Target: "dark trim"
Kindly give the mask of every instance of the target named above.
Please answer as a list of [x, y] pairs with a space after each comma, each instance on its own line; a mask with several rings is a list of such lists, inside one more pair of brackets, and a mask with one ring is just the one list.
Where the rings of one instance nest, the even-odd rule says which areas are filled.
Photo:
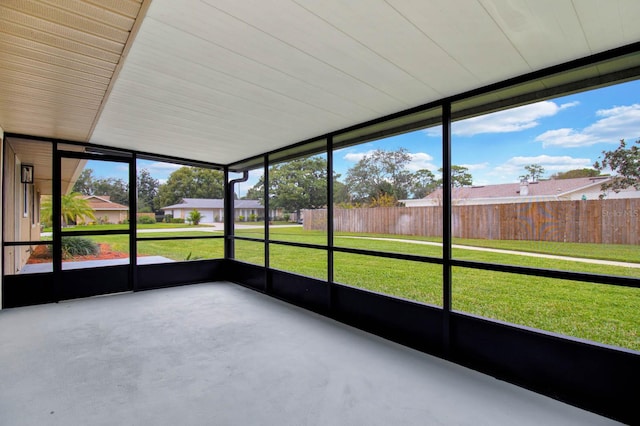
[[256, 238], [241, 236], [235, 236], [234, 234], [233, 239], [238, 240], [250, 241], [255, 242], [265, 242], [265, 240]]
[[[270, 177], [269, 164], [268, 160], [269, 158], [268, 154], [263, 155], [263, 183], [264, 181], [263, 199], [265, 208], [264, 237], [265, 242], [264, 247], [264, 264], [265, 270], [268, 270], [270, 266], [270, 245], [269, 241], [270, 237], [270, 229], [269, 225], [270, 217]], [[272, 287], [272, 275], [268, 273], [265, 273], [264, 278], [264, 291], [269, 292]]]
[[47, 273], [8, 275], [4, 275], [2, 286], [2, 309], [17, 307], [57, 302], [55, 291], [54, 274], [50, 272]]
[[61, 201], [62, 193], [61, 186], [62, 182], [61, 175], [62, 172], [61, 167], [62, 158], [58, 150], [58, 144], [54, 142], [52, 148], [52, 205], [52, 229], [53, 251], [52, 256], [53, 268], [54, 298], [56, 301], [60, 300], [60, 296], [62, 287], [61, 275], [62, 265], [62, 225], [61, 218], [62, 214], [61, 207]]
[[640, 424], [640, 413], [637, 408], [638, 395], [637, 387], [640, 382], [640, 353], [611, 347], [556, 334], [498, 322], [454, 311], [452, 315], [452, 360], [458, 363], [506, 381], [596, 413], [630, 424]]
[[138, 289], [137, 248], [137, 201], [138, 187], [137, 164], [137, 154], [134, 152], [129, 162], [129, 231], [129, 255], [130, 253], [129, 283], [128, 288], [135, 291]]
[[125, 265], [107, 266], [99, 268], [100, 273], [96, 274], [96, 268], [88, 268], [65, 270], [64, 268], [60, 273], [60, 284], [58, 288], [58, 300], [66, 300], [115, 293], [130, 291], [129, 273], [130, 269], [130, 264]]
[[327, 138], [326, 150], [327, 148], [327, 210], [327, 278], [328, 286], [328, 303], [327, 310], [333, 311], [334, 299], [334, 240], [334, 180], [333, 141], [333, 136]]
[[209, 236], [185, 236], [163, 237], [139, 237], [135, 239], [139, 242], [144, 241], [153, 241], [176, 240], [185, 240], [208, 239], [223, 239], [226, 237], [223, 235], [213, 235]]
[[69, 231], [63, 230], [61, 233], [63, 237], [88, 236], [93, 235], [130, 235], [130, 229], [118, 229], [116, 230], [78, 230], [80, 231], [70, 230]]
[[[18, 133], [4, 133], [5, 138], [14, 138], [46, 142], [50, 142], [53, 144], [59, 143], [80, 146], [102, 150], [106, 152], [117, 152], [131, 154], [135, 153], [139, 159], [155, 161], [168, 162], [184, 165], [222, 170], [225, 166], [222, 164], [212, 163], [195, 160], [179, 157], [164, 155], [160, 155], [152, 153], [124, 148], [117, 148], [88, 142], [76, 141], [47, 137], [27, 135]], [[122, 156], [117, 156], [120, 160], [122, 162]]]
[[450, 349], [450, 314], [452, 307], [452, 268], [451, 264], [452, 252], [452, 186], [451, 170], [452, 168], [451, 155], [451, 102], [445, 102], [442, 107], [442, 145], [443, 189], [442, 228], [443, 242], [442, 246], [443, 264], [442, 273], [443, 299], [442, 336], [444, 353], [449, 355]]
[[41, 240], [39, 241], [22, 241], [10, 242], [8, 241], [3, 243], [3, 247], [20, 246], [43, 245], [48, 245], [52, 244], [52, 240]]
[[227, 280], [228, 276], [225, 259], [209, 259], [183, 262], [172, 262], [144, 265], [138, 265], [138, 290], [146, 290], [177, 286], [196, 283]]
[[62, 150], [58, 149], [58, 154], [63, 158], [84, 159], [89, 160], [111, 162], [123, 163], [129, 165], [131, 162], [131, 156], [104, 155], [86, 152], [70, 151]]
[[451, 266], [493, 271], [535, 276], [584, 282], [595, 284], [602, 284], [627, 287], [640, 288], [640, 279], [630, 277], [616, 276], [577, 272], [561, 270], [545, 269], [512, 265], [486, 263], [471, 261], [451, 260]]
[[282, 245], [296, 247], [314, 249], [327, 250], [327, 246], [325, 245], [321, 245], [306, 243], [302, 243], [290, 241], [280, 240], [275, 240], [269, 239], [267, 240], [269, 244]]
[[439, 258], [428, 257], [419, 255], [414, 255], [401, 253], [374, 251], [376, 250], [359, 249], [344, 247], [334, 247], [334, 252], [340, 252], [354, 254], [364, 255], [387, 258], [404, 260], [408, 260], [418, 262], [438, 264], [443, 264], [443, 259]]

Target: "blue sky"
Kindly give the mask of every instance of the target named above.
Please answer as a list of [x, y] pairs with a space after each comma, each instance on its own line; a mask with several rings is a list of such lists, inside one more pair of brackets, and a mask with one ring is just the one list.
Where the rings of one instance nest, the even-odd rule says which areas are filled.
[[[524, 174], [524, 166], [531, 164], [540, 164], [546, 169], [545, 178], [556, 172], [592, 166], [604, 150], [615, 149], [622, 138], [630, 142], [640, 139], [640, 80], [535, 103], [453, 123], [452, 128], [452, 164], [469, 167], [475, 185], [517, 182], [520, 175]], [[437, 127], [417, 131], [336, 151], [334, 155], [334, 169], [344, 177], [348, 169], [366, 154], [376, 149], [394, 150], [403, 147], [411, 153], [412, 161], [408, 168], [415, 170], [427, 168], [436, 174], [442, 163], [441, 146], [441, 129]], [[179, 165], [140, 160], [137, 168], [145, 168], [162, 183]], [[96, 177], [117, 177], [126, 179], [127, 174], [126, 167], [90, 162], [87, 167], [93, 168]], [[250, 180], [239, 187], [241, 196], [257, 181], [260, 171], [250, 174]]]

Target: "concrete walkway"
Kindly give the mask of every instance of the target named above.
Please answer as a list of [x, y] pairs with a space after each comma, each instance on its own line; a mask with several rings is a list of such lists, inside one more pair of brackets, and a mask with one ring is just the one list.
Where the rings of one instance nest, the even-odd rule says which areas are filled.
[[[101, 267], [119, 265], [129, 265], [129, 258], [125, 258], [123, 259], [114, 259], [62, 262], [62, 269], [66, 270]], [[36, 264], [25, 264], [19, 272], [19, 274], [28, 274], [53, 272], [53, 263], [38, 263]], [[137, 264], [140, 265], [174, 262], [174, 260], [161, 256], [141, 256], [137, 258]]]
[[[538, 253], [518, 251], [480, 247], [453, 244], [452, 248], [467, 250], [487, 252], [541, 258], [569, 261], [593, 264], [634, 268], [640, 268], [640, 263], [635, 263], [594, 259], [582, 258]], [[412, 244], [438, 246], [442, 247], [442, 243], [414, 240], [389, 238], [369, 237], [347, 236], [339, 236], [335, 238], [345, 238], [370, 240], [399, 242]]]
[[[212, 224], [206, 224], [207, 226], [176, 228], [146, 229], [138, 229], [137, 234], [152, 233], [169, 233], [192, 232], [224, 232], [224, 223], [214, 223]], [[265, 228], [263, 224], [248, 224], [235, 223], [235, 229], [260, 229]], [[298, 224], [291, 224], [289, 225], [270, 225], [270, 229], [279, 228], [292, 228], [297, 227], [302, 228], [302, 225]], [[51, 237], [53, 232], [44, 232], [39, 235], [42, 237]]]

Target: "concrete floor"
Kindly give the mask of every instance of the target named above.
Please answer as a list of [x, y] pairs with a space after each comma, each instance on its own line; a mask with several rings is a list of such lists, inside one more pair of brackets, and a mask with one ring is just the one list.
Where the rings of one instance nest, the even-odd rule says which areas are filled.
[[602, 425], [614, 422], [447, 362], [395, 344], [230, 283], [211, 283], [129, 294], [123, 294], [0, 311], [0, 425], [442, 425]]

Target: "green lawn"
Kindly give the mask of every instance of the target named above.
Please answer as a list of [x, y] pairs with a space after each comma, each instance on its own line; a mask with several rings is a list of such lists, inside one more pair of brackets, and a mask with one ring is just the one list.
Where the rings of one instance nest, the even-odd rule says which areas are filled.
[[[456, 267], [453, 271], [453, 309], [522, 325], [640, 351], [640, 289], [594, 284]], [[335, 252], [334, 277], [337, 282], [420, 302], [442, 306], [442, 265]], [[639, 247], [589, 244], [572, 244], [513, 241], [456, 240], [456, 244], [470, 245], [505, 249], [640, 263]], [[566, 260], [545, 259], [509, 254], [453, 249], [455, 258], [488, 262], [640, 278], [640, 268], [631, 268], [575, 262]], [[270, 248], [270, 266], [275, 268], [326, 280], [327, 258], [325, 251], [272, 244]], [[139, 255], [160, 255], [176, 260], [200, 258], [219, 258], [223, 256], [223, 239], [205, 240], [138, 241]], [[335, 245], [339, 246], [440, 257], [442, 250], [439, 246], [355, 238], [351, 235], [335, 234]], [[283, 228], [270, 230], [270, 239], [326, 245], [326, 233], [303, 230], [299, 228]], [[260, 242], [236, 240], [236, 259], [264, 266], [264, 245]], [[98, 236], [93, 239], [111, 244], [113, 249], [128, 252], [128, 236]], [[150, 236], [213, 235], [209, 232], [147, 234]], [[260, 237], [254, 230], [236, 230], [237, 235]], [[407, 240], [430, 241], [414, 237]], [[402, 236], [386, 236], [399, 240]], [[377, 238], [385, 236], [370, 235]]]

